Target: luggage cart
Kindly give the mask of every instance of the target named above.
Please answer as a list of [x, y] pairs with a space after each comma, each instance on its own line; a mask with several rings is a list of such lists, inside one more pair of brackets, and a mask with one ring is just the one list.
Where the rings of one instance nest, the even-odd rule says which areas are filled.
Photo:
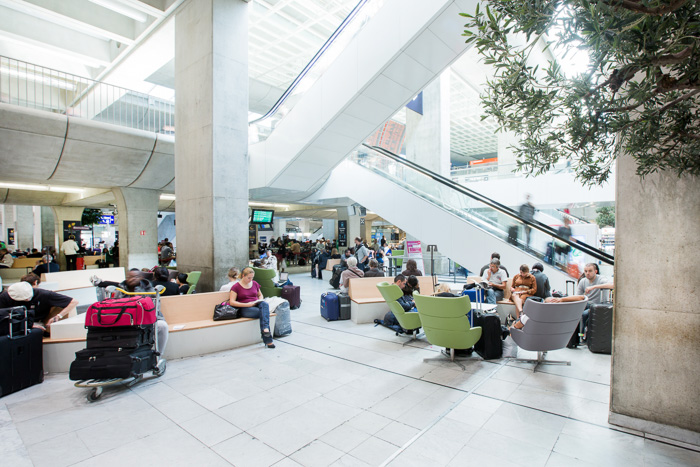
[[[145, 373], [131, 374], [128, 378], [108, 378], [81, 380], [74, 383], [74, 387], [90, 389], [86, 397], [89, 402], [95, 402], [101, 397], [104, 387], [124, 383], [126, 387], [132, 387], [143, 379]], [[107, 288], [107, 296], [110, 297], [116, 293], [125, 296], [147, 296], [154, 297], [154, 304], [157, 315], [160, 311], [160, 295], [164, 292], [165, 287], [158, 285], [155, 292], [129, 292], [120, 288], [111, 286]], [[156, 327], [158, 325], [155, 323], [149, 326], [153, 326], [154, 342], [153, 350], [157, 358], [156, 366], [146, 371], [151, 371], [154, 377], [160, 377], [165, 373], [167, 365], [166, 360], [154, 349], [158, 349], [158, 335]]]

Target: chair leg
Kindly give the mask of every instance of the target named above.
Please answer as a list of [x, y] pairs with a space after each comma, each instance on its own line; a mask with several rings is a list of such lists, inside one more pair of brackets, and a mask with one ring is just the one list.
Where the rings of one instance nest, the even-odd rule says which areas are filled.
[[527, 363], [534, 363], [535, 365], [532, 372], [536, 372], [539, 366], [543, 364], [563, 364], [571, 366], [571, 361], [556, 361], [543, 359], [546, 352], [538, 351], [538, 359], [515, 359], [516, 362]]
[[[449, 354], [444, 351], [441, 351], [441, 355], [443, 355], [449, 358], [449, 361], [461, 367], [463, 371], [467, 369], [460, 361], [468, 360], [465, 358], [455, 358], [455, 349], [451, 349]], [[446, 358], [440, 357], [433, 358], [424, 358], [423, 360], [424, 362], [435, 361], [444, 362]]]
[[414, 330], [411, 335], [411, 338], [403, 342], [402, 346], [405, 346], [410, 343], [416, 341], [418, 341], [421, 335]]

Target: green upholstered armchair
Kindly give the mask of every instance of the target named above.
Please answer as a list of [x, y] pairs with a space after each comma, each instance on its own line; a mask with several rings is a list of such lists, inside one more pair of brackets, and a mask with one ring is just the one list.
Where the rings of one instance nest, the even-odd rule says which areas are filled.
[[403, 329], [412, 331], [411, 338], [402, 344], [404, 345], [417, 339], [417, 335], [421, 325], [421, 321], [418, 313], [411, 312], [407, 313], [397, 301], [403, 294], [402, 290], [397, 285], [386, 282], [382, 282], [376, 285], [381, 294], [396, 318], [400, 325]]
[[187, 282], [189, 284], [189, 288], [187, 292], [187, 294], [191, 294], [195, 293], [196, 285], [197, 285], [201, 275], [201, 271], [190, 271], [192, 272], [188, 273]]
[[[455, 360], [454, 349], [469, 349], [480, 339], [482, 332], [481, 327], [471, 327], [466, 313], [471, 309], [468, 296], [464, 296], [456, 298], [421, 295], [414, 293], [414, 297], [425, 335], [429, 343], [433, 345], [450, 349], [449, 359], [458, 365], [464, 370], [465, 366]], [[428, 358], [423, 361], [443, 359]]]
[[[396, 259], [395, 258], [394, 263], [395, 266], [398, 270], [397, 274], [401, 272], [402, 267], [403, 263], [403, 259]], [[392, 256], [401, 257], [404, 255], [404, 250], [392, 250], [391, 254]]]
[[276, 276], [275, 271], [271, 269], [268, 269], [252, 267], [255, 274], [253, 279], [261, 285], [261, 291], [264, 297], [281, 296], [282, 292], [282, 288], [276, 287], [272, 279]]

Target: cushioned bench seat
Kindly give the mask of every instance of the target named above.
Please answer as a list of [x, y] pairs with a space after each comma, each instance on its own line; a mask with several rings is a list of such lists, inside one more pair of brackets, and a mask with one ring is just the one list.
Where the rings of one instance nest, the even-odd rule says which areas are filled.
[[[259, 320], [247, 318], [223, 321], [213, 321], [212, 317], [215, 305], [229, 299], [228, 291], [196, 294], [161, 297], [161, 310], [169, 326], [169, 336], [165, 357], [169, 359], [186, 357], [221, 351], [261, 342]], [[84, 314], [55, 323], [52, 329], [52, 337], [44, 340], [44, 370], [50, 372], [66, 372], [74, 358], [75, 352], [84, 348], [87, 331], [84, 326]], [[270, 328], [274, 330], [275, 314], [270, 316]]]

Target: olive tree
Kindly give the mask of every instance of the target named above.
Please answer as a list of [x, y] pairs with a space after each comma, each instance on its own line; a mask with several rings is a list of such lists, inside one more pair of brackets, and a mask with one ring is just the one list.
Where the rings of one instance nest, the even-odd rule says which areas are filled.
[[[495, 74], [487, 83], [482, 99], [486, 116], [496, 119], [502, 130], [515, 132], [521, 139], [515, 147], [519, 170], [535, 175], [548, 171], [559, 161], [572, 160], [578, 180], [591, 184], [601, 183], [608, 178], [616, 155], [623, 152], [634, 156], [640, 176], [662, 170], [671, 170], [679, 174], [700, 175], [700, 0], [493, 0], [484, 2], [473, 12], [461, 13], [467, 20], [464, 35], [467, 43], [473, 43], [485, 62], [493, 66]], [[589, 64], [582, 73], [566, 74], [557, 58], [577, 51], [583, 52]]]

